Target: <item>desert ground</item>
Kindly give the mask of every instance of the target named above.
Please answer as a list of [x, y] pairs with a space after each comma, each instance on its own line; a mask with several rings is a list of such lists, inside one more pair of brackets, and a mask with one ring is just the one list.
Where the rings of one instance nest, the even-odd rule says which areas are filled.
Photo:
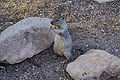
[[[69, 26], [69, 31], [71, 35], [73, 43], [73, 47], [72, 52], [73, 56], [76, 58], [80, 55], [84, 54], [86, 52], [91, 49], [99, 49], [108, 51], [109, 53], [114, 55], [120, 58], [120, 1], [118, 0], [101, 4], [95, 1], [91, 0], [0, 0], [0, 33], [8, 27], [13, 24], [14, 24], [20, 20], [25, 19], [23, 18], [31, 17], [52, 18], [56, 15], [60, 14], [65, 17], [65, 19], [67, 22]], [[52, 43], [51, 47], [43, 51], [29, 59], [26, 60], [20, 63], [13, 65], [0, 64], [0, 80], [72, 80], [72, 79], [66, 71], [66, 67], [69, 62], [65, 62], [65, 57], [61, 57], [56, 55], [54, 55], [53, 49], [53, 45]], [[115, 77], [110, 77], [112, 78], [106, 79], [109, 80], [120, 80]], [[106, 80], [105, 75], [103, 78], [101, 75], [101, 80]]]

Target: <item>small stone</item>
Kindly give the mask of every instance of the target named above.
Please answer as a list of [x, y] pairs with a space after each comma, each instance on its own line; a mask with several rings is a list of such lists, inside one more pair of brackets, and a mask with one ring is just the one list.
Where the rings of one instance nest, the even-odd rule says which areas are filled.
[[55, 67], [56, 71], [59, 71], [60, 67]]
[[114, 50], [117, 52], [120, 50], [118, 49]]
[[55, 55], [51, 56], [54, 58], [57, 58], [57, 56]]
[[0, 70], [5, 70], [5, 67], [1, 66], [0, 65]]
[[113, 1], [115, 0], [93, 0], [98, 2], [101, 3]]
[[12, 22], [7, 22], [4, 24], [8, 25], [12, 25], [14, 23]]
[[60, 80], [62, 80], [64, 79], [60, 77]]

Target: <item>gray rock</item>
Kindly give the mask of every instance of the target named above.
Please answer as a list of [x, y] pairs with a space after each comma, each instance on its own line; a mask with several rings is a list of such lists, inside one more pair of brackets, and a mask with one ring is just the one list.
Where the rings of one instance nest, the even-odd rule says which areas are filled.
[[54, 39], [54, 35], [49, 28], [50, 28], [51, 24], [50, 25], [51, 19], [46, 18], [32, 17], [31, 17], [29, 18], [24, 19], [9, 27], [2, 32], [1, 31], [0, 38], [0, 61], [1, 63], [5, 63], [14, 64], [22, 61], [33, 56], [34, 55], [35, 55], [47, 48], [51, 45]]
[[99, 3], [103, 3], [113, 1], [115, 0], [93, 0], [99, 2]]
[[[116, 73], [120, 72], [120, 59], [117, 57], [112, 55], [105, 51], [101, 50], [95, 50], [93, 49], [89, 51], [83, 55], [79, 56], [76, 60], [67, 65], [67, 66], [66, 70], [74, 80], [94, 80], [99, 79], [99, 78], [103, 72], [107, 72], [105, 73], [112, 75]], [[95, 78], [97, 79], [94, 79]]]

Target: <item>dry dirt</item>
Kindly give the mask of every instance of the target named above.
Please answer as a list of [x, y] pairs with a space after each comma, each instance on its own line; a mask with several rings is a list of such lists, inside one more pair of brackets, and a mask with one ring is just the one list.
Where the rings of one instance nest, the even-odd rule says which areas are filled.
[[[43, 17], [52, 18], [56, 15], [60, 14], [64, 16], [69, 25], [69, 31], [72, 37], [73, 43], [73, 48], [72, 52], [75, 58], [83, 54], [87, 51], [91, 49], [100, 49], [105, 50], [114, 55], [120, 57], [120, 1], [118, 0], [111, 2], [100, 4], [92, 0], [0, 0], [0, 32], [1, 32], [8, 27], [14, 23], [15, 23], [20, 20], [28, 17], [32, 17], [34, 16], [39, 17]], [[51, 47], [36, 55], [31, 58], [24, 61], [18, 64], [12, 65], [10, 65], [0, 64], [0, 80], [72, 80], [71, 78], [65, 70], [66, 66], [69, 62], [65, 62], [65, 58], [63, 57], [58, 56], [54, 55], [53, 50], [53, 45], [51, 45]], [[106, 76], [101, 76], [101, 80], [119, 80], [116, 76], [107, 79]]]

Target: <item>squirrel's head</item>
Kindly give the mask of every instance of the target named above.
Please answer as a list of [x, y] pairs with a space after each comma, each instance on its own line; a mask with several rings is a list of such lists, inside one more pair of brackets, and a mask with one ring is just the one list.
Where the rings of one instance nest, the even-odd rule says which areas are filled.
[[67, 25], [65, 19], [64, 21], [64, 17], [55, 17], [51, 22], [51, 23], [53, 26], [52, 25], [50, 29], [64, 29], [66, 26]]

